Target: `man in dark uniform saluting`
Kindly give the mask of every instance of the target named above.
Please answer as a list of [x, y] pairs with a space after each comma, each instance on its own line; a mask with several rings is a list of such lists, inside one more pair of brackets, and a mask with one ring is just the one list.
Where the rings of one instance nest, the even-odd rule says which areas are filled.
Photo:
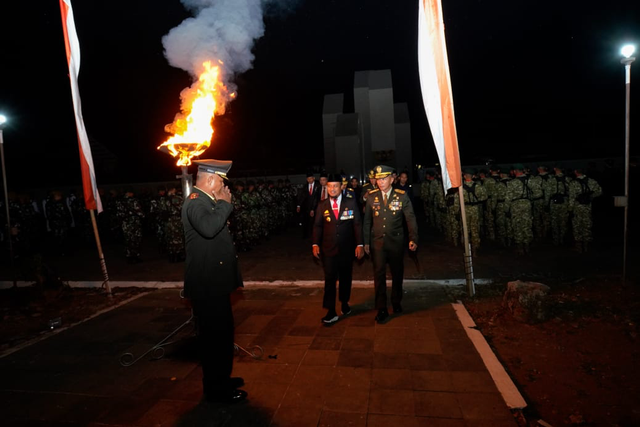
[[374, 270], [375, 304], [378, 311], [375, 320], [379, 323], [384, 322], [388, 317], [386, 287], [386, 265], [389, 264], [392, 276], [391, 302], [395, 313], [401, 312], [402, 288], [404, 268], [403, 260], [404, 254], [404, 241], [403, 218], [406, 222], [409, 240], [409, 249], [413, 251], [417, 250], [418, 235], [416, 219], [411, 202], [405, 191], [392, 188], [392, 167], [380, 165], [374, 168], [377, 188], [369, 192], [367, 199], [363, 225], [364, 249], [367, 254], [371, 253]]
[[225, 184], [226, 175], [232, 166], [232, 161], [202, 160], [193, 162], [198, 165], [197, 180], [192, 192], [185, 200], [182, 209], [182, 220], [185, 236], [186, 256], [184, 290], [185, 296], [191, 300], [199, 333], [199, 342], [203, 375], [203, 389], [206, 399], [213, 402], [234, 403], [246, 399], [247, 392], [237, 389], [245, 384], [241, 378], [231, 378], [234, 352], [234, 323], [230, 295], [234, 290], [242, 285], [242, 281], [232, 237], [227, 227], [227, 221], [233, 210], [230, 191]]
[[353, 191], [349, 191], [343, 194], [341, 187], [342, 179], [341, 175], [329, 175], [327, 184], [328, 198], [319, 202], [315, 217], [313, 232], [313, 255], [317, 258], [322, 258], [325, 275], [325, 283], [323, 305], [328, 311], [322, 322], [327, 325], [333, 324], [339, 319], [335, 308], [336, 302], [336, 280], [340, 281], [338, 298], [341, 302], [341, 311], [343, 315], [348, 315], [351, 311], [348, 303], [350, 298], [352, 281], [352, 270], [354, 257], [361, 259], [364, 255], [360, 212]]

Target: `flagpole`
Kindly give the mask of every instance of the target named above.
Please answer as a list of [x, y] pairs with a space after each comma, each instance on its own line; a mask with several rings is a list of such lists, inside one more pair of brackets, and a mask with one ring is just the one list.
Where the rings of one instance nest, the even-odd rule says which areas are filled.
[[461, 185], [458, 189], [460, 204], [461, 216], [463, 232], [464, 246], [465, 249], [464, 254], [465, 278], [468, 293], [471, 298], [475, 295], [475, 290], [473, 269], [472, 262], [472, 255], [469, 238], [464, 197], [463, 188]]
[[89, 210], [92, 222], [94, 234], [96, 242], [103, 279], [104, 279], [102, 286], [107, 294], [109, 298], [112, 298], [112, 294], [109, 282], [109, 278], [105, 259], [101, 244], [95, 213], [94, 209]]

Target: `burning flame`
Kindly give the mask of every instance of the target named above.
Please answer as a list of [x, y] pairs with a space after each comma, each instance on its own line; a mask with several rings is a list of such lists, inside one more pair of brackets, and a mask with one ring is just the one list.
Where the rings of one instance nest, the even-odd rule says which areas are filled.
[[219, 66], [212, 66], [211, 62], [207, 61], [203, 63], [204, 70], [196, 81], [191, 87], [184, 90], [181, 94], [182, 101], [181, 112], [177, 114], [173, 122], [165, 127], [165, 131], [173, 135], [157, 148], [166, 151], [174, 157], [178, 157], [177, 166], [187, 166], [191, 164], [191, 159], [202, 154], [210, 146], [214, 131], [212, 121], [215, 115], [223, 114], [226, 97], [235, 97], [235, 93], [227, 96], [227, 89], [219, 78], [220, 70]]

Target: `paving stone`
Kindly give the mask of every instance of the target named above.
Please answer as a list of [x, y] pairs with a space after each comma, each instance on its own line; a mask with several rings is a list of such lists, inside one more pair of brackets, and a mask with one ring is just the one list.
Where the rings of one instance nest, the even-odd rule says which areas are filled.
[[414, 416], [393, 415], [381, 414], [369, 413], [367, 417], [367, 427], [388, 427], [392, 426], [413, 427], [420, 427], [419, 418]]
[[336, 350], [308, 350], [305, 355], [301, 365], [320, 366], [336, 366], [340, 352]]
[[507, 420], [514, 422], [512, 414], [507, 408], [500, 394], [496, 393], [456, 393], [464, 419], [481, 420]]
[[409, 353], [375, 353], [374, 351], [373, 368], [384, 369], [404, 369], [410, 367], [409, 357]]
[[412, 372], [408, 369], [376, 369], [375, 367], [372, 371], [372, 388], [393, 389], [398, 389], [413, 390], [413, 383], [411, 375]]
[[429, 417], [450, 418], [463, 418], [462, 413], [455, 394], [450, 392], [416, 391], [414, 396], [415, 400], [415, 407], [416, 415]]
[[341, 350], [364, 351], [372, 352], [373, 348], [373, 340], [365, 338], [344, 338], [342, 344]]
[[371, 414], [408, 415], [415, 416], [415, 407], [414, 392], [410, 390], [382, 389], [378, 389], [372, 388], [370, 392], [368, 412]]
[[340, 352], [338, 362], [338, 366], [362, 367], [366, 367], [368, 368], [372, 367], [373, 359], [373, 353], [369, 351], [346, 351], [344, 350]]
[[368, 409], [369, 395], [370, 393], [368, 389], [362, 388], [350, 388], [330, 387], [325, 396], [323, 409], [325, 410], [343, 412], [352, 412], [366, 414]]
[[456, 391], [454, 387], [451, 375], [448, 371], [435, 371], [413, 370], [412, 369], [411, 374], [413, 389], [415, 390], [438, 391], [444, 391], [451, 392]]
[[342, 338], [330, 337], [316, 336], [313, 341], [309, 347], [309, 349], [314, 350], [340, 350], [342, 343]]
[[360, 413], [337, 412], [333, 411], [323, 410], [319, 422], [318, 427], [365, 427], [367, 424], [367, 418], [366, 414]]
[[313, 407], [288, 407], [282, 406], [277, 411], [273, 419], [273, 425], [280, 427], [285, 427], [316, 426], [320, 420], [321, 409]]

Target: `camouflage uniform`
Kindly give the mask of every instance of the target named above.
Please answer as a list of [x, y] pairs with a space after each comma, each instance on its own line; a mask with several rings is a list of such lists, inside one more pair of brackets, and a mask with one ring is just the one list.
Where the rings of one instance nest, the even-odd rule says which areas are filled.
[[71, 215], [69, 210], [66, 205], [65, 201], [60, 193], [56, 192], [46, 204], [46, 214], [49, 226], [59, 249], [64, 253], [66, 250], [66, 244], [71, 223]]
[[492, 175], [484, 178], [482, 182], [487, 194], [487, 199], [483, 206], [484, 208], [484, 228], [486, 237], [490, 240], [495, 240], [496, 236], [495, 223], [496, 197], [496, 186], [499, 179], [499, 175]]
[[534, 234], [537, 239], [542, 239], [547, 237], [550, 224], [550, 220], [548, 210], [549, 202], [548, 195], [546, 195], [544, 190], [547, 188], [550, 175], [546, 172], [542, 172], [538, 175], [530, 178], [529, 182], [534, 192], [532, 195], [532, 205], [533, 227]]
[[125, 245], [125, 254], [129, 262], [140, 262], [140, 247], [142, 240], [142, 220], [144, 217], [144, 212], [138, 199], [133, 196], [131, 192], [127, 192], [124, 196], [116, 201], [117, 216], [120, 221]]
[[511, 246], [512, 236], [510, 219], [507, 218], [508, 207], [506, 203], [507, 191], [507, 183], [511, 180], [506, 173], [501, 176], [500, 180], [496, 182], [494, 189], [495, 211], [496, 237], [503, 246], [507, 247]]
[[573, 235], [577, 250], [581, 252], [586, 252], [588, 248], [588, 244], [592, 239], [592, 203], [593, 199], [602, 195], [602, 190], [599, 184], [595, 180], [584, 175], [580, 175], [569, 183], [569, 207], [573, 214], [572, 219], [572, 223]]
[[470, 181], [464, 180], [463, 185], [463, 194], [465, 205], [465, 213], [468, 229], [470, 236], [470, 241], [474, 252], [479, 248], [481, 243], [480, 232], [480, 214], [483, 206], [483, 202], [487, 200], [487, 194], [486, 189], [479, 181]]
[[513, 240], [517, 247], [516, 249], [519, 254], [527, 253], [529, 249], [529, 245], [533, 239], [531, 199], [533, 192], [529, 185], [529, 178], [525, 175], [520, 175], [508, 182], [506, 200], [507, 214], [510, 218]]
[[430, 195], [431, 199], [430, 204], [432, 211], [432, 215], [434, 219], [434, 227], [442, 233], [444, 233], [447, 220], [447, 207], [445, 203], [445, 195], [442, 180], [437, 177], [430, 182]]
[[432, 217], [432, 212], [430, 204], [431, 200], [430, 195], [430, 188], [431, 190], [430, 180], [433, 179], [429, 174], [422, 183], [420, 189], [420, 197], [423, 203], [423, 208], [426, 219], [427, 224], [430, 226], [435, 227], [435, 218]]
[[550, 205], [550, 228], [554, 245], [563, 245], [567, 233], [570, 213], [569, 208], [569, 186], [570, 178], [560, 172], [553, 176], [547, 181], [546, 193], [548, 196]]
[[168, 194], [165, 201], [166, 220], [164, 227], [164, 235], [166, 239], [166, 247], [170, 262], [178, 262], [183, 258], [185, 249], [183, 224], [182, 223], [181, 215], [183, 200], [182, 196], [173, 191]]
[[449, 189], [445, 197], [446, 220], [444, 226], [446, 237], [456, 247], [460, 242], [460, 203], [457, 189]]
[[158, 249], [160, 253], [164, 253], [167, 248], [167, 241], [165, 233], [165, 227], [168, 217], [167, 209], [169, 204], [164, 190], [159, 190], [158, 194], [150, 200], [149, 207], [149, 221], [154, 234], [155, 234], [158, 244]]

